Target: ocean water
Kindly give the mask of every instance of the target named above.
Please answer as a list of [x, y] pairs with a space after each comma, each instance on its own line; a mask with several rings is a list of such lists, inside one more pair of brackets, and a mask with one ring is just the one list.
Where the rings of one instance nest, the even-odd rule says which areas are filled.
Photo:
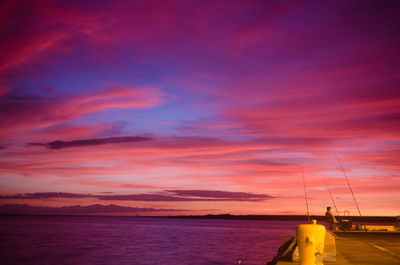
[[253, 265], [265, 264], [274, 257], [285, 236], [294, 236], [296, 225], [305, 222], [293, 221], [233, 220], [181, 219], [161, 218], [124, 217], [64, 216], [0, 216], [0, 264], [38, 264], [42, 265], [53, 264], [122, 264], [136, 264], [147, 265], [158, 264], [179, 265], [238, 264], [238, 259], [242, 259], [242, 265]]

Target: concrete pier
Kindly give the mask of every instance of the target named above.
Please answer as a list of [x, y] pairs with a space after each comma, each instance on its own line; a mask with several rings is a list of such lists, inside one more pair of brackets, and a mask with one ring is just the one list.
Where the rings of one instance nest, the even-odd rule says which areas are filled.
[[[332, 247], [332, 242], [326, 250], [329, 251], [326, 253], [327, 259], [324, 260], [324, 264], [353, 265], [393, 265], [400, 264], [400, 232], [394, 232], [392, 233], [388, 232], [340, 232], [333, 234], [335, 240], [334, 253]], [[276, 257], [276, 260], [267, 264], [286, 265], [292, 265], [299, 262], [295, 249], [291, 251], [288, 249], [281, 252], [286, 254], [286, 256]], [[333, 252], [336, 259], [332, 259]], [[291, 253], [289, 259], [287, 253]], [[291, 247], [295, 247], [293, 243]]]

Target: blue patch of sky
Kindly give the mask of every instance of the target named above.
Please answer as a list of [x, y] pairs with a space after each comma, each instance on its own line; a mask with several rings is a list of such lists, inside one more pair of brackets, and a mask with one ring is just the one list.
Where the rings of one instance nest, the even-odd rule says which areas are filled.
[[136, 51], [119, 51], [105, 59], [100, 58], [98, 62], [87, 54], [84, 47], [77, 47], [71, 54], [52, 54], [52, 60], [41, 63], [37, 63], [35, 67], [41, 68], [44, 74], [37, 78], [33, 75], [18, 79], [18, 85], [25, 88], [29, 91], [35, 91], [42, 95], [61, 97], [63, 96], [85, 94], [106, 88], [114, 84], [128, 87], [145, 86], [161, 88], [167, 95], [170, 101], [160, 106], [144, 109], [113, 109], [91, 114], [76, 122], [76, 124], [111, 123], [125, 124], [124, 131], [137, 131], [164, 132], [168, 134], [179, 134], [175, 129], [187, 121], [195, 121], [209, 118], [211, 114], [210, 108], [212, 103], [206, 96], [175, 84], [180, 82], [179, 71], [183, 70], [187, 61], [174, 58], [171, 54], [157, 57], [148, 56], [147, 60], [136, 61], [134, 57]]
[[400, 141], [382, 141], [374, 143], [375, 146], [400, 146]]
[[162, 90], [167, 94], [171, 95], [171, 100], [162, 105], [148, 108], [130, 109], [126, 108], [118, 109], [110, 109], [95, 113], [90, 114], [80, 120], [77, 124], [93, 124], [106, 123], [112, 125], [123, 125], [121, 133], [127, 134], [138, 133], [144, 134], [145, 133], [166, 135], [176, 135], [180, 133], [175, 128], [185, 121], [196, 121], [208, 117], [209, 114], [206, 110], [206, 104], [195, 107], [193, 107], [190, 103], [196, 96], [197, 100], [202, 100], [200, 95], [194, 95], [176, 88], [167, 88]]
[[113, 84], [136, 86], [162, 86], [167, 78], [174, 74], [179, 67], [176, 63], [172, 64], [166, 58], [149, 56], [149, 58], [138, 60], [135, 57], [140, 51], [133, 49], [122, 49], [119, 51], [110, 50], [111, 54], [97, 59], [82, 47], [76, 47], [72, 54], [53, 54], [52, 60], [36, 65], [40, 68], [47, 74], [44, 78], [47, 84], [53, 86], [58, 91], [70, 93], [74, 94], [81, 91], [96, 90], [105, 88]]

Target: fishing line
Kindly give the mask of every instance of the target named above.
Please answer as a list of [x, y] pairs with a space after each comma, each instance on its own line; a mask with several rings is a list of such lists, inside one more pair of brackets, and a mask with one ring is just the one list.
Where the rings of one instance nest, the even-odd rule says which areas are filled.
[[327, 184], [327, 183], [324, 177], [322, 176], [321, 176], [324, 182], [330, 196], [333, 204], [335, 208], [336, 214], [338, 216], [339, 216], [339, 212], [337, 208], [336, 204], [334, 200], [331, 192], [328, 185]]
[[335, 155], [338, 161], [344, 176], [345, 176], [345, 178], [347, 182], [349, 188], [353, 197], [355, 203], [360, 216], [362, 217], [362, 215], [357, 202], [354, 194], [350, 184], [347, 176], [340, 160], [336, 152], [335, 151]]
[[304, 171], [302, 167], [302, 171], [303, 183], [304, 189], [306, 202], [307, 214], [308, 222], [311, 223], [310, 217], [309, 214], [309, 210], [308, 201], [306, 187], [305, 182]]

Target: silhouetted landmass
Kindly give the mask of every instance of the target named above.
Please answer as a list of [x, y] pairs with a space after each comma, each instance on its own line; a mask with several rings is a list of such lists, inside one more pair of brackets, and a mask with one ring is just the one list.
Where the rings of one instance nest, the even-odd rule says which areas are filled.
[[[306, 215], [234, 215], [226, 214], [214, 215], [211, 214], [207, 215], [203, 215], [195, 216], [197, 215], [183, 216], [168, 216], [171, 218], [190, 218], [211, 219], [216, 219], [251, 220], [288, 220], [307, 221], [308, 219]], [[396, 222], [396, 217], [388, 216], [345, 216], [353, 221], [360, 222]], [[310, 216], [310, 219], [315, 219], [318, 221], [324, 221], [326, 220], [325, 216]], [[341, 220], [341, 217], [337, 217], [338, 220]]]
[[[205, 215], [201, 215], [155, 216], [151, 216], [151, 213], [160, 212], [184, 212], [189, 210], [169, 209], [139, 208], [140, 207], [129, 207], [114, 205], [100, 205], [98, 204], [86, 206], [67, 206], [58, 208], [54, 207], [41, 207], [31, 206], [24, 204], [9, 204], [0, 206], [0, 215], [103, 215], [112, 214], [114, 215], [119, 213], [122, 215], [128, 213], [143, 213], [147, 215], [142, 217], [152, 218], [199, 219], [218, 219], [241, 220], [283, 220], [303, 221], [307, 221], [307, 216], [303, 215], [241, 215], [221, 214], [215, 215], [211, 214]], [[352, 216], [348, 217], [353, 221], [360, 222], [386, 222], [391, 223], [396, 222], [396, 217], [384, 216]], [[312, 216], [309, 218], [321, 221], [325, 221], [325, 216]]]

